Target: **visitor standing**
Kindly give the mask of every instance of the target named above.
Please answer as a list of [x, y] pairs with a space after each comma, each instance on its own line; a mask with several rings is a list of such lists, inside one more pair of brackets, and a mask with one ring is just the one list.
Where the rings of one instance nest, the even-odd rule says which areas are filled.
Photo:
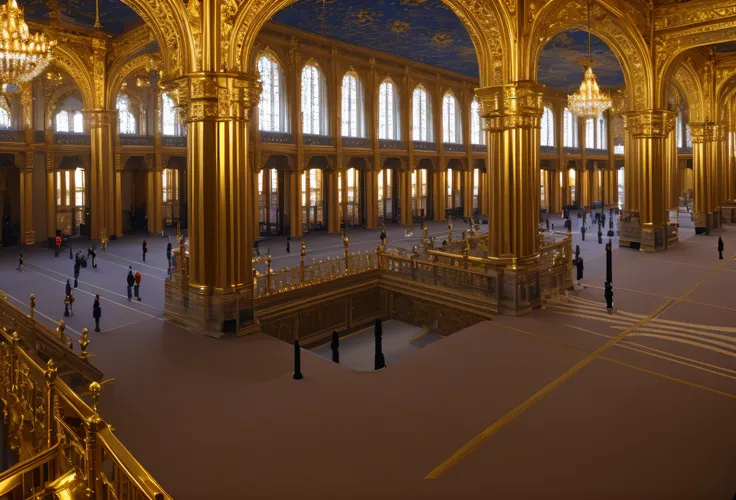
[[62, 240], [60, 236], [56, 236], [55, 241], [55, 257], [58, 257], [59, 255], [60, 248], [62, 243]]
[[95, 332], [100, 332], [100, 321], [101, 315], [100, 296], [96, 295], [94, 300], [93, 307], [93, 317], [95, 321]]
[[132, 297], [132, 290], [135, 283], [135, 280], [132, 269], [132, 266], [129, 266], [129, 271], [127, 277], [127, 295], [128, 301], [131, 301]]
[[141, 279], [142, 277], [140, 272], [138, 271], [137, 270], [134, 276], [134, 294], [136, 299], [140, 302], [141, 300], [139, 292], [140, 292], [140, 287]]
[[89, 248], [88, 251], [88, 255], [91, 259], [92, 264], [92, 268], [95, 269], [97, 268], [96, 259], [96, 253], [94, 249], [95, 248]]
[[171, 266], [172, 250], [172, 243], [169, 241], [167, 244], [166, 255], [167, 253], [167, 260], [169, 269], [171, 269], [172, 265]]
[[721, 237], [719, 235], [718, 243], [718, 247], [717, 247], [719, 255], [719, 260], [723, 260], [723, 255], [724, 245]]
[[146, 256], [148, 248], [148, 246], [146, 240], [143, 240], [142, 245], [142, 253], [143, 261], [145, 264], [146, 260]]
[[19, 263], [18, 270], [22, 272], [24, 270], [23, 265], [23, 253], [21, 252], [19, 256]]

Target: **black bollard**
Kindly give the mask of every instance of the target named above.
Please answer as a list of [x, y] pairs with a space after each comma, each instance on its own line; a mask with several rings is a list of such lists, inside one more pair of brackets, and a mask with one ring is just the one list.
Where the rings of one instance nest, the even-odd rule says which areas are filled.
[[582, 241], [585, 241], [585, 234], [586, 232], [584, 224], [581, 230]]
[[381, 320], [377, 318], [375, 321], [375, 328], [374, 332], [375, 338], [375, 356], [374, 369], [378, 370], [386, 367], [385, 360], [382, 350], [382, 327]]
[[609, 243], [606, 246], [606, 282], [613, 284], [612, 283], [612, 243], [609, 239]]
[[333, 331], [331, 344], [332, 356], [332, 361], [339, 364], [339, 336], [337, 331]]
[[299, 341], [295, 339], [294, 344], [294, 370], [293, 379], [298, 380], [303, 379], [303, 375], [301, 371], [301, 367], [300, 350]]

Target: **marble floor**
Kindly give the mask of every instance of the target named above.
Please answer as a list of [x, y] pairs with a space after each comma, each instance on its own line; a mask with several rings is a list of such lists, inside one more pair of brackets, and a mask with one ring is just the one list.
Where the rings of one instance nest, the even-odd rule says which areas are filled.
[[[736, 491], [736, 296], [732, 284], [736, 278], [736, 227], [727, 227], [709, 236], [694, 236], [688, 214], [682, 214], [681, 241], [666, 252], [647, 254], [625, 248], [614, 250], [615, 315], [607, 315], [603, 302], [604, 250], [594, 237], [582, 242], [574, 225], [573, 236], [585, 259], [585, 288], [562, 301], [521, 317], [499, 316], [409, 353], [380, 372], [350, 370], [312, 353], [302, 356], [303, 381], [292, 380], [292, 347], [262, 334], [222, 341], [194, 335], [162, 321], [163, 287], [166, 275], [165, 238], [149, 236], [148, 262], [140, 262], [141, 235], [128, 235], [111, 243], [97, 270], [83, 269], [76, 294], [75, 315], [66, 322], [72, 335], [91, 325], [94, 294], [102, 295], [102, 333], [90, 335], [94, 363], [114, 382], [104, 387], [100, 410], [135, 456], [176, 499], [244, 498], [369, 499], [731, 499]], [[62, 317], [64, 284], [73, 273], [73, 261], [43, 248], [24, 248], [26, 272], [16, 271], [18, 249], [0, 247], [0, 289], [23, 309], [31, 292], [37, 295], [37, 313], [50, 324]], [[340, 235], [315, 234], [307, 237], [308, 253], [316, 258], [342, 252]], [[143, 273], [142, 302], [127, 302], [124, 278], [130, 265]], [[298, 259], [298, 242], [286, 255], [284, 239], [269, 239], [276, 269]], [[355, 230], [350, 233], [351, 249], [370, 251], [378, 244], [378, 230]], [[401, 227], [389, 228], [389, 244], [416, 245]], [[431, 233], [446, 233], [446, 222], [431, 223]], [[723, 237], [725, 260], [718, 260], [716, 241]]]

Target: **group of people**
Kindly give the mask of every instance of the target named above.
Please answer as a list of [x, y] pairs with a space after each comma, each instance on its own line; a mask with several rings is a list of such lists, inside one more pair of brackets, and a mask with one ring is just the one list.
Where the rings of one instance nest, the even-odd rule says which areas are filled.
[[132, 266], [129, 266], [129, 271], [126, 279], [127, 283], [127, 297], [129, 302], [134, 298], [141, 302], [140, 291], [140, 287], [142, 276], [139, 270], [133, 273]]

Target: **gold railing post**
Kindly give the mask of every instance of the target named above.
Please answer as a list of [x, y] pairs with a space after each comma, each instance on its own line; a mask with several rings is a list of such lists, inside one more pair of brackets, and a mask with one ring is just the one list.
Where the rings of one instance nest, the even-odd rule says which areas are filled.
[[61, 319], [56, 329], [57, 334], [58, 334], [61, 341], [65, 342], [66, 337], [65, 332], [65, 324], [63, 319]]
[[85, 490], [85, 497], [98, 499], [102, 498], [102, 484], [99, 475], [101, 471], [101, 459], [97, 434], [104, 423], [98, 414], [98, 401], [101, 391], [101, 385], [97, 382], [92, 382], [89, 386], [93, 402], [93, 415], [86, 420], [85, 425], [86, 430], [85, 445], [85, 474], [87, 481], [87, 486]]
[[88, 328], [83, 328], [81, 333], [81, 337], [78, 342], [80, 346], [81, 355], [82, 360], [87, 358], [87, 353], [86, 349], [89, 344]]
[[448, 216], [448, 236], [447, 240], [449, 244], [450, 243], [453, 241], [452, 238], [453, 225], [452, 224], [452, 216]]
[[58, 370], [53, 360], [51, 358], [47, 364], [47, 368], [44, 373], [44, 375], [46, 382], [46, 417], [47, 441], [47, 446], [50, 447], [55, 443], [55, 422], [54, 405], [53, 384], [57, 377]]
[[304, 283], [305, 279], [305, 264], [304, 264], [306, 253], [306, 244], [305, 244], [303, 236], [302, 235], [301, 244], [301, 249], [300, 253], [301, 257], [300, 270], [300, 284]]
[[271, 262], [272, 258], [269, 252], [267, 260], [267, 266], [266, 289], [266, 294], [270, 294], [271, 290], [272, 282], [272, 277], [273, 271], [271, 267]]
[[349, 241], [347, 233], [347, 223], [346, 226], [345, 232], [343, 236], [344, 251], [344, 255], [346, 270], [346, 274], [350, 274], [349, 263]]
[[31, 320], [34, 320], [36, 303], [36, 299], [35, 294], [31, 293], [30, 296], [30, 305], [29, 303], [30, 309], [30, 316]]

